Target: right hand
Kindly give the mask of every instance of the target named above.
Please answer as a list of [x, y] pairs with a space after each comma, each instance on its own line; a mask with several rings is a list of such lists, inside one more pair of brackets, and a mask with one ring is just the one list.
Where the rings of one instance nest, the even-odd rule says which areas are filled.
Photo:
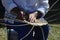
[[29, 14], [29, 21], [33, 23], [33, 22], [37, 21], [36, 20], [38, 12], [34, 12], [34, 13]]
[[20, 11], [21, 15], [23, 20], [25, 20], [25, 13], [22, 11]]

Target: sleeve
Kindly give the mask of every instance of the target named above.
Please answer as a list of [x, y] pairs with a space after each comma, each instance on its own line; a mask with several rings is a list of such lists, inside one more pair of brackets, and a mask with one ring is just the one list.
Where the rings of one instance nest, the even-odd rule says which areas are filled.
[[43, 18], [48, 11], [49, 7], [49, 5], [48, 0], [41, 0], [39, 6], [40, 7], [36, 10], [39, 11], [41, 14], [42, 12], [42, 16]]
[[14, 0], [1, 0], [3, 5], [8, 12], [9, 12], [14, 8], [18, 6], [12, 1]]

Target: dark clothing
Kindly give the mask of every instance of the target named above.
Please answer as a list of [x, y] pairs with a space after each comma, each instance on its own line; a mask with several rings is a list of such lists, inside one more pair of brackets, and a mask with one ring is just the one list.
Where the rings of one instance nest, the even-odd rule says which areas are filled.
[[[41, 28], [37, 26], [36, 27], [35, 26], [33, 30], [26, 38], [23, 39], [26, 40], [43, 40], [43, 36], [44, 33], [45, 40], [47, 40], [49, 31], [49, 25], [44, 25], [46, 26], [41, 26], [43, 30], [43, 35], [42, 33], [42, 32]], [[12, 32], [16, 31], [18, 34], [18, 38], [17, 36], [18, 40], [20, 40], [20, 38], [21, 38], [27, 34], [30, 30], [32, 26], [30, 25], [26, 25], [28, 26], [22, 26], [18, 27], [14, 26], [16, 27], [9, 26], [7, 27], [13, 29], [14, 31], [11, 30]], [[15, 22], [16, 25], [22, 24], [24, 23]], [[33, 31], [35, 32], [34, 37], [33, 35]], [[8, 21], [7, 24], [9, 24]], [[14, 24], [13, 23], [13, 25], [14, 25]]]

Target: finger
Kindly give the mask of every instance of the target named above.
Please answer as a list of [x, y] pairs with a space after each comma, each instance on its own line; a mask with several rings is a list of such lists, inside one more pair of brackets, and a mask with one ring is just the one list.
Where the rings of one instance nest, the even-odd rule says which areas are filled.
[[35, 22], [36, 18], [31, 18], [30, 22], [33, 22], [31, 23]]
[[35, 20], [31, 18], [30, 22], [33, 23], [34, 21]]
[[22, 11], [20, 11], [21, 15], [23, 20], [25, 20], [25, 13]]

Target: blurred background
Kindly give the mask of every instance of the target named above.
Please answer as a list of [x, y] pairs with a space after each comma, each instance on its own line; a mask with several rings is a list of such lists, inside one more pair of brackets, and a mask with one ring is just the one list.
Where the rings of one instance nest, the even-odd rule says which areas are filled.
[[[51, 9], [46, 15], [44, 18], [49, 22], [50, 27], [50, 31], [48, 40], [60, 40], [60, 1], [58, 1]], [[7, 40], [7, 37], [6, 34], [7, 36], [6, 29], [7, 31], [6, 27], [5, 27], [1, 25], [0, 26], [0, 39], [3, 40]], [[3, 18], [4, 16], [5, 9], [2, 4], [1, 1], [1, 0], [0, 1], [0, 18]], [[50, 7], [58, 0], [49, 0], [49, 3]]]

